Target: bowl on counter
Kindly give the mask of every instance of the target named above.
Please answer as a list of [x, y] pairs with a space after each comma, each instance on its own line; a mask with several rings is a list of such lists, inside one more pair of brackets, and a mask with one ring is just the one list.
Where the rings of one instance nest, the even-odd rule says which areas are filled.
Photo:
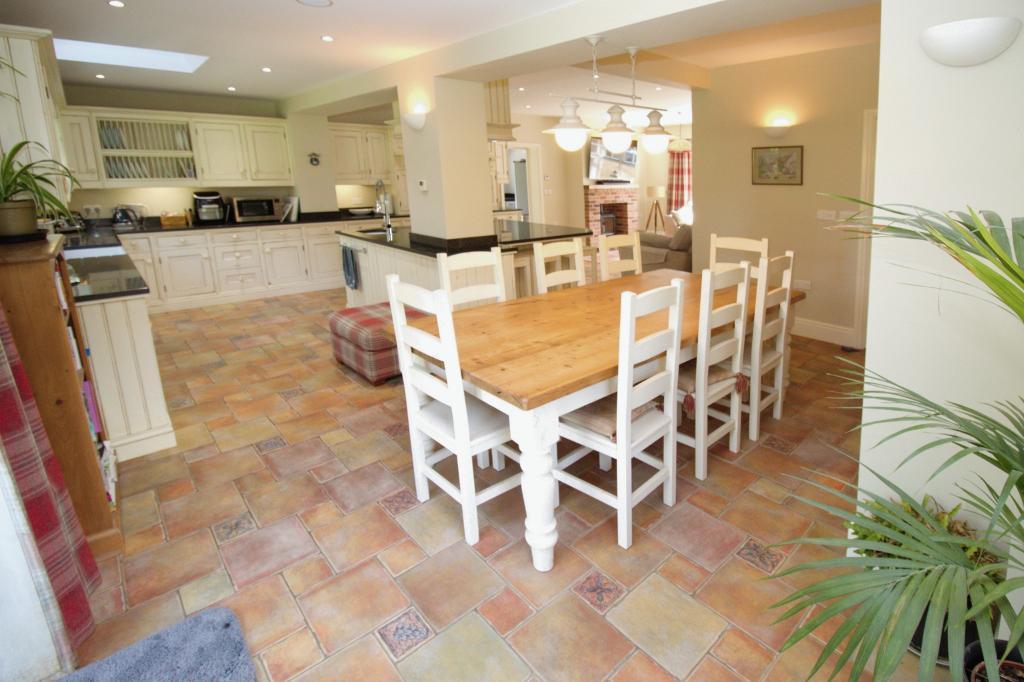
[[347, 209], [350, 214], [360, 216], [367, 216], [372, 215], [375, 211], [375, 209], [371, 207], [367, 207], [363, 208], [351, 208]]

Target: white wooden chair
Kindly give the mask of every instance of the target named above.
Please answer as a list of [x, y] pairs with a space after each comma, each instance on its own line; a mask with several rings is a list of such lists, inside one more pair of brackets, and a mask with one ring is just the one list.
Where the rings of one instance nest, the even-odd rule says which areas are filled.
[[[755, 441], [759, 436], [761, 411], [774, 404], [773, 417], [780, 420], [782, 414], [785, 374], [785, 354], [787, 327], [789, 315], [794, 255], [793, 251], [786, 251], [785, 255], [772, 258], [762, 257], [756, 270], [751, 273], [757, 278], [750, 349], [744, 358], [743, 373], [750, 378], [749, 406], [744, 406], [744, 410], [749, 412], [748, 430], [750, 439]], [[770, 384], [763, 387], [763, 377], [772, 371], [773, 375]], [[768, 396], [762, 396], [762, 390], [766, 391]], [[781, 282], [775, 287], [773, 282]]]
[[[521, 474], [513, 475], [480, 491], [476, 490], [473, 472], [473, 456], [490, 450], [496, 461], [502, 462], [505, 454], [518, 461], [518, 453], [502, 445], [511, 439], [507, 416], [464, 392], [449, 295], [445, 290], [431, 291], [400, 281], [398, 275], [390, 274], [386, 279], [399, 361], [405, 387], [416, 494], [420, 502], [429, 499], [428, 479], [458, 501], [462, 507], [465, 538], [468, 544], [476, 544], [479, 539], [478, 506], [504, 492], [518, 487]], [[435, 316], [439, 337], [407, 324], [405, 305]], [[435, 465], [453, 454], [457, 461], [459, 482], [457, 486], [435, 469]], [[431, 372], [426, 358], [432, 358], [442, 366], [443, 371], [439, 377]], [[439, 446], [428, 450], [428, 442]]]
[[[598, 236], [598, 253], [600, 277], [600, 281], [607, 281], [613, 277], [617, 277], [626, 272], [633, 274], [642, 274], [642, 264], [640, 240], [640, 232], [634, 232], [629, 234], [603, 235]], [[613, 250], [618, 252], [619, 260], [613, 260], [610, 255]], [[630, 249], [630, 258], [623, 258], [623, 249]]]
[[[534, 267], [537, 294], [547, 293], [550, 288], [563, 285], [570, 285], [585, 286], [586, 278], [582, 238], [576, 238], [571, 240], [551, 242], [537, 242], [533, 243]], [[557, 269], [564, 259], [572, 259], [571, 267], [564, 269]], [[555, 269], [551, 272], [547, 272], [547, 263], [554, 259], [556, 263]]]
[[[583, 446], [559, 461], [553, 474], [556, 479], [616, 509], [618, 525], [618, 544], [625, 549], [632, 544], [632, 508], [658, 487], [662, 486], [664, 504], [674, 505], [676, 492], [675, 402], [682, 315], [682, 280], [674, 280], [672, 285], [641, 293], [624, 292], [621, 296], [617, 392], [563, 416], [559, 424], [559, 435]], [[569, 473], [564, 469], [593, 450], [616, 461], [616, 492], [612, 494]], [[657, 472], [634, 490], [632, 479], [633, 459], [637, 459], [655, 468]], [[637, 340], [637, 319], [654, 313], [663, 324]], [[659, 439], [663, 439], [663, 456], [659, 459], [643, 451]], [[662, 398], [660, 406], [655, 401]]]
[[[484, 301], [495, 302], [502, 302], [507, 300], [501, 248], [495, 247], [489, 251], [467, 252], [453, 255], [437, 254], [437, 262], [441, 286], [448, 292], [452, 307]], [[478, 280], [482, 272], [469, 272], [480, 269], [490, 269], [493, 279], [486, 283], [473, 283], [456, 287], [454, 280]]]
[[720, 237], [713, 232], [710, 236], [710, 256], [709, 269], [718, 270], [726, 268], [730, 265], [738, 264], [739, 261], [722, 260], [718, 252], [725, 251], [746, 253], [754, 257], [744, 259], [756, 263], [759, 259], [768, 257], [768, 238], [755, 239], [736, 237]]
[[[703, 481], [707, 475], [707, 453], [710, 446], [728, 434], [730, 451], [738, 452], [741, 440], [742, 393], [741, 376], [750, 280], [750, 265], [745, 261], [739, 265], [717, 272], [709, 268], [702, 271], [696, 359], [682, 365], [679, 374], [678, 398], [687, 412], [693, 414], [695, 421], [695, 432], [693, 437], [681, 433], [677, 434], [678, 441], [695, 449], [695, 477]], [[735, 289], [734, 301], [714, 308], [715, 293], [729, 289]], [[713, 408], [715, 402], [729, 397], [729, 411], [725, 413]], [[708, 432], [710, 415], [724, 423], [712, 432]], [[731, 325], [731, 329], [712, 336], [712, 332]]]

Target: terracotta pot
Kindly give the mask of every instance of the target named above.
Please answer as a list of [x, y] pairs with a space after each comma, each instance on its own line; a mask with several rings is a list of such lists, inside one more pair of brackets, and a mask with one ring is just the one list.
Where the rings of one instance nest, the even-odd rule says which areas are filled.
[[[1020, 662], [1023, 660], [1019, 649], [1010, 652], [1006, 660], [1000, 666], [1000, 677], [986, 675], [980, 642], [975, 641], [968, 644], [965, 650], [964, 659], [964, 668], [965, 678], [973, 682], [996, 682], [1000, 680], [1019, 680], [1024, 679], [1024, 665]], [[995, 644], [996, 654], [1001, 657], [1006, 651], [1008, 641], [996, 639]]]
[[38, 231], [34, 201], [29, 200], [0, 202], [0, 239], [16, 239], [34, 236]]

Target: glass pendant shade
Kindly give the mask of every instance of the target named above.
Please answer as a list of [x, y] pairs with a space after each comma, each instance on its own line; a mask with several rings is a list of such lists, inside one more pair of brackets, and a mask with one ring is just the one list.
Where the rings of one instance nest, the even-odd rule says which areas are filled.
[[649, 125], [643, 131], [641, 140], [645, 150], [651, 154], [661, 154], [667, 151], [671, 138], [670, 133], [662, 126], [661, 122], [662, 114], [657, 111], [651, 111], [648, 115]]
[[567, 97], [562, 103], [563, 114], [558, 123], [553, 128], [546, 131], [554, 134], [556, 143], [561, 149], [571, 152], [579, 150], [586, 144], [590, 131], [579, 116], [577, 112], [579, 105], [576, 101]]
[[620, 106], [614, 105], [609, 108], [608, 112], [610, 119], [608, 125], [601, 131], [602, 142], [605, 148], [610, 152], [614, 154], [624, 153], [630, 147], [632, 140], [632, 131], [628, 127], [623, 120], [624, 109]]

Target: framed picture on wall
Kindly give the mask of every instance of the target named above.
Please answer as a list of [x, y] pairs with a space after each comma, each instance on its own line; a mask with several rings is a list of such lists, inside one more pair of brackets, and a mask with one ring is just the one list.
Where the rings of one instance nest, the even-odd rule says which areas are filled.
[[779, 147], [752, 147], [752, 185], [803, 185], [803, 146], [783, 146]]

